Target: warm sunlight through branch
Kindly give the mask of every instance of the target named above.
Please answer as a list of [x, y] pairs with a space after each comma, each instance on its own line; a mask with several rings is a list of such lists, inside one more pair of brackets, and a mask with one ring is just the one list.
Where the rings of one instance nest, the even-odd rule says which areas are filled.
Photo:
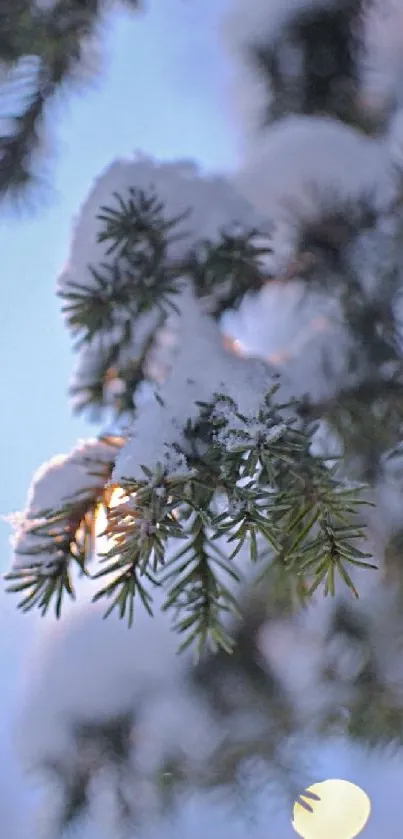
[[95, 515], [95, 533], [96, 555], [100, 556], [109, 550], [114, 538], [107, 534], [108, 521], [107, 510], [117, 507], [127, 497], [121, 487], [114, 487], [111, 491], [109, 497], [98, 505]]
[[224, 348], [230, 352], [234, 353], [234, 354], [242, 356], [247, 355], [247, 351], [239, 339], [235, 339], [228, 335], [223, 335], [223, 344]]
[[[266, 360], [270, 365], [277, 367], [283, 366], [301, 355], [310, 342], [314, 340], [318, 334], [332, 331], [332, 326], [331, 321], [324, 315], [321, 314], [311, 319], [306, 327], [296, 332], [294, 338], [290, 341], [286, 347], [275, 349], [267, 355]], [[252, 356], [258, 356], [258, 353], [250, 352], [244, 344], [238, 339], [234, 338], [227, 334], [223, 334], [223, 345], [225, 349], [234, 354], [245, 357]]]

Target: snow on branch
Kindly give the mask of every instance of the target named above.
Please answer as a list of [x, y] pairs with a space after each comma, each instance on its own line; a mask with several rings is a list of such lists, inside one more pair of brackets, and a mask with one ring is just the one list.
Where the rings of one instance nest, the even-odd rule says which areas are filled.
[[262, 127], [286, 114], [312, 114], [333, 116], [370, 133], [376, 134], [384, 129], [392, 113], [401, 106], [401, 81], [403, 76], [402, 51], [403, 42], [402, 9], [399, 0], [325, 0], [275, 0], [269, 4], [262, 0], [251, 0], [247, 4], [240, 0], [230, 3], [223, 27], [223, 39], [233, 65], [232, 89], [236, 108], [242, 122], [243, 131], [253, 142]]
[[255, 143], [236, 180], [238, 187], [258, 211], [265, 215], [272, 225], [270, 242], [273, 254], [267, 266], [275, 274], [284, 273], [290, 264], [298, 255], [301, 240], [326, 217], [339, 216], [346, 222], [348, 234], [353, 224], [357, 229], [365, 224], [366, 217], [387, 211], [397, 196], [398, 187], [395, 171], [384, 143], [364, 137], [353, 129], [326, 117], [291, 117], [279, 121]]
[[62, 308], [80, 355], [71, 387], [76, 409], [91, 407], [97, 415], [107, 406], [118, 416], [134, 410], [136, 389], [148, 378], [160, 380], [162, 372], [146, 361], [167, 315], [174, 305], [179, 281], [184, 272], [191, 274], [198, 296], [208, 298], [217, 315], [228, 304], [239, 300], [247, 286], [257, 288], [262, 285], [265, 266], [260, 259], [268, 249], [257, 239], [256, 226], [261, 220], [250, 205], [227, 180], [221, 177], [203, 177], [194, 165], [187, 163], [157, 163], [145, 157], [115, 162], [98, 180], [77, 221], [68, 264], [59, 279], [58, 292], [63, 301]]
[[[91, 575], [102, 583], [92, 599], [109, 603], [107, 614], [116, 609], [132, 623], [135, 602], [140, 600], [147, 611], [153, 612], [153, 589], [162, 589], [163, 609], [172, 613], [177, 631], [184, 636], [183, 647], [196, 643], [199, 651], [207, 647], [231, 649], [232, 641], [226, 629], [225, 616], [238, 610], [235, 587], [239, 578], [236, 557], [246, 551], [253, 564], [265, 556], [298, 578], [306, 595], [322, 584], [330, 594], [334, 594], [336, 573], [357, 594], [348, 567], [368, 567], [367, 554], [354, 544], [364, 539], [364, 526], [355, 519], [363, 500], [358, 488], [346, 488], [339, 480], [330, 460], [312, 453], [313, 426], [301, 426], [293, 404], [281, 402], [265, 363], [235, 355], [225, 350], [216, 320], [203, 311], [188, 280], [183, 278], [170, 328], [177, 335], [166, 380], [156, 393], [156, 399], [139, 406], [126, 443], [104, 440], [80, 448], [36, 478], [24, 522], [17, 533], [17, 552], [32, 555], [30, 562], [22, 561], [10, 578], [18, 578], [13, 591], [29, 591], [22, 604], [24, 609], [37, 604], [45, 611], [55, 596], [58, 615], [64, 589], [72, 594], [68, 565], [73, 558], [84, 568], [91, 545], [91, 529], [86, 518], [105, 495], [105, 483], [120, 487], [120, 495], [113, 503], [106, 498], [108, 546]], [[58, 505], [54, 504], [54, 481], [62, 488], [64, 476], [67, 480]], [[174, 539], [179, 547], [173, 552]]]
[[403, 104], [402, 97], [403, 60], [402, 56], [403, 40], [403, 10], [400, 0], [373, 0], [367, 6], [364, 19], [364, 39], [366, 47], [362, 70], [362, 97], [364, 106], [376, 110], [388, 104], [392, 110], [400, 110]]
[[[133, 620], [133, 598], [140, 597], [147, 609], [152, 609], [152, 600], [144, 582], [168, 585], [165, 607], [178, 613], [177, 629], [185, 635], [184, 646], [194, 641], [224, 648], [231, 644], [222, 624], [222, 615], [236, 607], [232, 588], [222, 581], [222, 572], [228, 580], [237, 576], [237, 567], [231, 562], [246, 545], [252, 562], [256, 562], [264, 544], [277, 561], [286, 563], [291, 573], [306, 577], [307, 592], [324, 582], [327, 590], [333, 594], [335, 569], [351, 589], [355, 589], [344, 562], [367, 566], [366, 555], [351, 543], [364, 537], [361, 526], [348, 526], [349, 514], [362, 503], [356, 491], [343, 489], [325, 462], [310, 453], [313, 429], [301, 432], [291, 405], [276, 404], [268, 368], [262, 363], [225, 352], [216, 323], [200, 309], [191, 289], [185, 286], [178, 301], [178, 338], [169, 376], [159, 391], [156, 404], [146, 403], [139, 409], [126, 443], [117, 459], [111, 481], [122, 488], [125, 498], [110, 511], [109, 521], [112, 544], [95, 578], [106, 578], [106, 584], [95, 594], [95, 599], [111, 599], [108, 613], [116, 608]], [[169, 558], [168, 546], [175, 539], [180, 539], [178, 553]], [[285, 464], [291, 469], [289, 498], [285, 492]]]
[[[168, 247], [168, 261], [180, 261], [194, 242], [199, 239], [215, 237], [221, 228], [236, 222], [254, 226], [258, 219], [253, 209], [228, 181], [220, 176], [202, 176], [195, 164], [188, 161], [164, 163], [139, 154], [132, 159], [116, 160], [97, 180], [94, 187], [77, 217], [67, 265], [59, 279], [58, 288], [62, 295], [72, 282], [91, 288], [95, 279], [91, 266], [97, 269], [107, 260], [110, 241], [102, 236], [102, 210], [113, 202], [114, 197], [121, 196], [124, 200], [129, 198], [131, 188], [141, 190], [146, 196], [153, 190], [165, 220], [178, 219], [178, 223], [175, 227], [175, 235]], [[137, 232], [130, 221], [130, 236]]]
[[123, 442], [121, 437], [103, 436], [98, 439], [85, 441], [79, 444], [69, 455], [57, 456], [40, 468], [34, 477], [28, 496], [27, 506], [23, 513], [14, 517], [15, 535], [13, 540], [14, 560], [12, 570], [5, 576], [11, 583], [9, 591], [23, 593], [23, 599], [19, 605], [24, 611], [36, 605], [44, 614], [55, 599], [56, 615], [60, 614], [62, 599], [65, 593], [74, 596], [70, 573], [72, 562], [77, 563], [83, 571], [93, 549], [94, 529], [94, 514], [98, 504], [105, 494], [105, 487], [110, 478], [116, 455]]
[[211, 317], [204, 313], [191, 288], [186, 285], [177, 301], [177, 312], [172, 314], [167, 326], [175, 338], [170, 371], [166, 381], [159, 390], [157, 403], [145, 403], [139, 410], [130, 433], [130, 438], [117, 460], [113, 474], [113, 481], [118, 484], [129, 477], [134, 479], [143, 477], [141, 464], [153, 469], [166, 458], [167, 447], [183, 446], [186, 423], [195, 419], [199, 412], [199, 402], [208, 402], [218, 393], [224, 392], [237, 402], [240, 411], [251, 413], [256, 411], [263, 395], [270, 388], [270, 369], [261, 361], [249, 361], [226, 350], [218, 326]]
[[[229, 352], [222, 339], [217, 318], [251, 291], [260, 299], [279, 273], [297, 304], [305, 289], [298, 263], [303, 243], [324, 235], [320, 228], [324, 218], [331, 228], [330, 247], [346, 250], [351, 228], [354, 232], [388, 211], [397, 189], [389, 165], [387, 147], [327, 118], [292, 117], [277, 124], [238, 177], [241, 193], [223, 178], [203, 178], [191, 164], [156, 164], [146, 158], [117, 162], [101, 177], [82, 211], [73, 240], [70, 261], [58, 284], [64, 310], [80, 354], [77, 396], [93, 406], [105, 407], [110, 392], [116, 417], [123, 405], [131, 421], [128, 439], [118, 445], [94, 483], [84, 484], [83, 451], [63, 460], [63, 468], [74, 467], [80, 483], [64, 490], [59, 502], [38, 509], [38, 488], [17, 534], [16, 552], [34, 557], [18, 564], [16, 591], [30, 589], [23, 605], [46, 609], [55, 595], [58, 614], [64, 589], [72, 593], [69, 572], [71, 558], [83, 566], [92, 547], [90, 526], [95, 505], [104, 497], [106, 483], [120, 487], [121, 497], [113, 504], [106, 498], [108, 546], [92, 577], [103, 580], [93, 599], [109, 601], [107, 613], [115, 609], [132, 623], [135, 599], [152, 612], [152, 590], [163, 586], [164, 608], [176, 614], [176, 627], [187, 643], [227, 648], [231, 645], [221, 617], [238, 609], [232, 583], [239, 573], [234, 559], [245, 549], [253, 564], [263, 555], [299, 580], [299, 589], [311, 594], [320, 585], [333, 594], [337, 575], [357, 594], [348, 567], [369, 565], [361, 544], [365, 528], [355, 517], [363, 501], [358, 488], [345, 487], [333, 465], [334, 459], [315, 454], [312, 445], [315, 430], [308, 412], [281, 398], [285, 390], [274, 388], [270, 369], [265, 363]], [[329, 308], [342, 343], [344, 339], [341, 285]], [[137, 386], [153, 379], [155, 398], [133, 402]], [[347, 352], [343, 349], [340, 372], [344, 371]], [[172, 556], [171, 547], [176, 539], [180, 549]]]

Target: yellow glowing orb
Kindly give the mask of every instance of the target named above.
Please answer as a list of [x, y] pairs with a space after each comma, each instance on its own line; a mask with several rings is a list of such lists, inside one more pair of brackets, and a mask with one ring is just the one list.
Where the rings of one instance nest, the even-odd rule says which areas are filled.
[[353, 839], [362, 831], [370, 816], [371, 806], [368, 796], [361, 788], [348, 781], [336, 779], [332, 779], [311, 785], [294, 804], [292, 823], [293, 827], [297, 834], [305, 839]]

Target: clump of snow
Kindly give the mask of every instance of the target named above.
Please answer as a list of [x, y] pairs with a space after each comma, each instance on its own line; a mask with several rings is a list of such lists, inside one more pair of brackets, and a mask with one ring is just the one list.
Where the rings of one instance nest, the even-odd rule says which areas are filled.
[[[35, 532], [39, 526], [46, 526], [46, 514], [60, 510], [73, 499], [85, 498], [103, 488], [108, 479], [121, 442], [120, 438], [110, 438], [110, 443], [101, 438], [79, 442], [70, 454], [57, 456], [41, 466], [34, 476], [28, 495], [25, 512], [15, 518], [16, 531], [13, 538], [14, 560], [15, 567], [42, 563], [45, 569], [59, 556], [54, 552], [55, 543], [54, 538], [56, 529], [63, 535], [69, 522], [59, 522], [51, 527], [53, 536], [46, 537]], [[49, 552], [44, 548], [48, 537], [49, 541]], [[41, 547], [44, 551], [37, 552]]]
[[175, 351], [179, 339], [177, 325], [171, 318], [167, 321], [155, 332], [155, 339], [145, 361], [145, 372], [148, 378], [156, 382], [162, 383], [168, 374], [172, 364], [172, 355]]
[[189, 467], [185, 455], [168, 446], [166, 450], [163, 463], [164, 463], [164, 470], [165, 474], [171, 477], [177, 476], [189, 475]]
[[[293, 703], [301, 719], [309, 719], [312, 714], [322, 709], [325, 698], [325, 693], [319, 690], [320, 669], [323, 661], [323, 637], [320, 630], [320, 622], [315, 631], [295, 621], [287, 620], [268, 621], [261, 627], [258, 637], [258, 645], [266, 666], [274, 672]], [[312, 691], [313, 683], [316, 689]]]
[[403, 63], [402, 55], [403, 45], [403, 10], [400, 0], [375, 0], [366, 6], [364, 18], [364, 35], [365, 51], [363, 56], [362, 79], [362, 97], [364, 106], [375, 109], [388, 105], [400, 107], [403, 105], [402, 95]]
[[128, 197], [130, 188], [142, 189], [147, 193], [153, 192], [164, 205], [163, 215], [167, 220], [177, 217], [189, 210], [189, 215], [180, 222], [173, 232], [180, 237], [170, 244], [168, 251], [169, 262], [181, 260], [196, 240], [216, 237], [220, 229], [238, 223], [253, 227], [257, 225], [261, 219], [248, 202], [227, 179], [220, 176], [202, 176], [196, 165], [188, 162], [157, 162], [146, 156], [139, 154], [131, 159], [117, 160], [102, 173], [77, 217], [68, 262], [59, 280], [58, 287], [62, 293], [71, 281], [91, 288], [93, 281], [89, 266], [99, 267], [102, 263], [110, 261], [107, 256], [108, 243], [98, 243], [98, 236], [103, 226], [97, 217], [102, 207], [116, 205], [115, 192], [124, 199]]
[[[271, 99], [268, 82], [258, 70], [251, 57], [251, 47], [259, 45], [273, 45], [279, 37], [283, 29], [297, 14], [310, 9], [333, 6], [336, 0], [272, 0], [251, 0], [247, 3], [243, 0], [230, 0], [222, 25], [222, 39], [233, 70], [229, 93], [235, 98], [235, 114], [241, 120], [244, 137], [254, 139], [261, 126]], [[286, 60], [299, 64], [299, 56], [292, 49]]]
[[394, 533], [400, 530], [402, 521], [403, 498], [402, 471], [402, 457], [395, 460], [391, 459], [389, 463], [384, 464], [383, 476], [378, 481], [374, 491], [374, 499], [375, 506], [371, 511], [369, 518], [370, 532], [378, 552], [381, 556], [388, 541]]
[[397, 196], [396, 178], [385, 142], [364, 137], [353, 129], [329, 118], [293, 116], [283, 119], [262, 134], [245, 160], [236, 182], [243, 194], [275, 227], [271, 243], [274, 251], [272, 269], [273, 273], [283, 273], [295, 255], [299, 237], [306, 226], [320, 221], [323, 211], [343, 209], [347, 202], [358, 207], [364, 200], [378, 213], [386, 210]]
[[[222, 229], [264, 227], [263, 219], [227, 179], [217, 176], [203, 176], [195, 165], [187, 162], [159, 163], [145, 156], [138, 155], [132, 159], [116, 161], [100, 176], [77, 218], [68, 261], [58, 281], [59, 292], [66, 293], [70, 283], [93, 287], [94, 279], [89, 266], [102, 270], [102, 263], [111, 264], [112, 257], [107, 255], [108, 243], [98, 243], [98, 236], [103, 224], [97, 218], [102, 206], [116, 206], [115, 192], [125, 199], [132, 187], [153, 193], [164, 206], [163, 214], [166, 219], [182, 216], [189, 209], [189, 215], [181, 220], [174, 232], [177, 237], [168, 247], [168, 262], [180, 262], [197, 240], [216, 238]], [[113, 313], [114, 325], [81, 347], [71, 387], [78, 408], [93, 382], [99, 380], [99, 370], [112, 353], [114, 362], [119, 367], [139, 356], [151, 335], [156, 334], [156, 344], [152, 348], [146, 362], [146, 375], [157, 382], [165, 378], [167, 363], [165, 356], [169, 347], [166, 332], [155, 333], [162, 313], [156, 308], [139, 317], [128, 312], [127, 307], [115, 308]], [[127, 326], [131, 320], [133, 340], [127, 341]], [[115, 393], [106, 388], [104, 396], [106, 401]]]
[[[281, 374], [280, 383], [286, 398], [310, 395], [312, 399], [324, 398], [336, 384], [345, 368], [349, 344], [348, 336], [343, 326], [341, 308], [336, 296], [310, 288], [308, 284], [300, 280], [270, 281], [259, 292], [246, 294], [238, 310], [227, 311], [222, 318], [222, 327], [224, 332], [242, 343], [244, 354], [264, 359]], [[333, 374], [331, 382], [324, 366], [325, 350], [327, 365], [331, 365]]]
[[[57, 626], [43, 630], [31, 655], [19, 708], [17, 746], [25, 768], [43, 771], [54, 762], [70, 772], [83, 760], [73, 733], [76, 725], [107, 722], [120, 714], [133, 713], [134, 721], [129, 763], [124, 778], [125, 791], [137, 818], [153, 823], [160, 805], [155, 784], [155, 774], [173, 754], [182, 754], [190, 773], [208, 761], [222, 734], [210, 713], [187, 679], [191, 662], [190, 654], [177, 655], [178, 638], [171, 625], [171, 614], [160, 611], [162, 592], [154, 589], [155, 617], [151, 618], [139, 602], [131, 630], [113, 613], [105, 622], [102, 607], [93, 605], [75, 608]], [[109, 770], [107, 765], [94, 778], [90, 815], [98, 825], [107, 802], [114, 793], [118, 781], [122, 782], [122, 774], [115, 778], [111, 769], [108, 799], [104, 795], [103, 772]], [[57, 821], [63, 801], [54, 794], [53, 784], [44, 789], [43, 809]], [[115, 822], [106, 835], [120, 835]]]
[[[390, 123], [387, 138], [389, 152], [392, 164], [396, 167], [396, 174], [401, 175], [403, 168], [403, 109], [401, 106], [397, 111]], [[403, 20], [402, 22], [402, 31], [403, 29]]]
[[[280, 420], [274, 425], [270, 426], [264, 416], [260, 419], [254, 415], [246, 416], [241, 416], [237, 413], [236, 407], [232, 413], [227, 412], [226, 423], [217, 429], [214, 435], [217, 442], [225, 449], [230, 452], [235, 452], [246, 445], [249, 447], [255, 447], [259, 445], [264, 441], [266, 445], [271, 442], [276, 442], [283, 436], [286, 431], [287, 427], [286, 423]], [[224, 416], [220, 408], [218, 415]]]
[[[379, 218], [377, 225], [372, 230], [360, 232], [350, 243], [346, 250], [347, 259], [360, 283], [363, 291], [363, 301], [366, 294], [367, 299], [381, 299], [386, 287], [391, 295], [391, 288], [384, 282], [394, 277], [401, 258], [399, 237], [401, 221], [396, 213], [392, 215], [387, 215]], [[397, 298], [395, 302], [396, 308], [395, 313], [400, 321], [399, 301]]]
[[[108, 369], [121, 370], [143, 356], [145, 350], [151, 343], [150, 356], [153, 351], [153, 338], [158, 342], [159, 327], [161, 320], [161, 312], [156, 307], [137, 317], [131, 317], [127, 311], [122, 312], [122, 324], [116, 323], [113, 328], [94, 335], [92, 339], [81, 346], [70, 384], [70, 391], [73, 396], [73, 406], [79, 408], [87, 393], [90, 394], [91, 385], [98, 383]], [[164, 377], [164, 360], [161, 351], [159, 355], [155, 354], [156, 360], [153, 367], [146, 358], [145, 372], [150, 378], [157, 381]], [[117, 383], [115, 376], [111, 381], [105, 380], [103, 390], [103, 404], [107, 405], [118, 391], [124, 387], [123, 382]], [[130, 325], [130, 338], [127, 337]]]
[[344, 637], [336, 636], [328, 642], [326, 651], [327, 665], [338, 678], [346, 682], [356, 680], [368, 662], [369, 655], [367, 648], [363, 648], [361, 642]]
[[[177, 656], [177, 636], [171, 630], [171, 616], [161, 611], [157, 589], [155, 619], [151, 617], [139, 602], [132, 630], [114, 613], [105, 621], [103, 606], [91, 605], [72, 610], [58, 626], [56, 634], [39, 639], [38, 648], [32, 657], [26, 679], [28, 695], [23, 707], [21, 724], [19, 728], [19, 748], [26, 765], [33, 767], [41, 764], [45, 758], [72, 760], [74, 724], [97, 720], [101, 721], [135, 709], [144, 692], [158, 691], [162, 685], [172, 688], [186, 664], [186, 657]], [[144, 655], [144, 642], [146, 638], [147, 655]]]
[[223, 393], [233, 399], [242, 413], [249, 414], [257, 410], [263, 395], [270, 388], [270, 369], [260, 361], [247, 360], [230, 353], [224, 349], [219, 329], [213, 319], [204, 314], [190, 287], [185, 287], [177, 301], [179, 314], [171, 316], [178, 321], [179, 339], [172, 361], [172, 369], [158, 394], [159, 404], [146, 404], [140, 408], [129, 434], [129, 440], [118, 457], [111, 480], [118, 483], [125, 478], [139, 478], [143, 476], [141, 464], [152, 468], [164, 461], [166, 445], [183, 444], [183, 430], [188, 419], [195, 419], [199, 411], [197, 401], [210, 402], [215, 394]]
[[[251, 47], [258, 45], [274, 45], [295, 16], [305, 11], [335, 7], [337, 0], [252, 0], [229, 0], [222, 28], [222, 36], [232, 69], [229, 93], [234, 100], [234, 114], [241, 122], [243, 139], [253, 143], [256, 139], [273, 98], [269, 83], [251, 59]], [[403, 46], [403, 12], [400, 0], [375, 0], [366, 4], [361, 16], [363, 25], [362, 49], [357, 57], [360, 105], [375, 115], [390, 107], [402, 105], [401, 84], [403, 76], [402, 50]], [[299, 76], [301, 72], [301, 55], [284, 41], [281, 58], [287, 62], [289, 74]]]

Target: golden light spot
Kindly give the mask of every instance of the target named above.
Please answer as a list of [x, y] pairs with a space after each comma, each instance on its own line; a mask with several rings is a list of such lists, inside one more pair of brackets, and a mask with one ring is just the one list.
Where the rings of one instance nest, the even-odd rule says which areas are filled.
[[124, 490], [120, 486], [115, 486], [112, 491], [108, 501], [108, 507], [112, 509], [117, 506], [125, 500], [127, 496]]
[[94, 525], [96, 549], [97, 554], [105, 553], [107, 549], [108, 538], [105, 533], [108, 524], [107, 517], [106, 508], [104, 504], [100, 502], [95, 511], [95, 525]]
[[235, 339], [227, 335], [223, 335], [223, 345], [224, 349], [228, 350], [228, 351], [238, 355], [245, 355], [246, 351], [242, 343], [237, 339]]
[[280, 366], [284, 364], [290, 360], [291, 356], [289, 352], [285, 351], [275, 352], [271, 353], [267, 356], [267, 360], [273, 365]]
[[126, 499], [126, 495], [123, 489], [117, 486], [112, 489], [103, 502], [100, 502], [95, 512], [95, 529], [96, 551], [97, 555], [105, 554], [111, 546], [112, 541], [111, 537], [106, 534], [108, 523], [107, 510], [115, 508]]
[[338, 779], [331, 779], [310, 786], [294, 804], [292, 823], [294, 829], [298, 835], [304, 839], [353, 839], [360, 834], [367, 822], [371, 811], [371, 805], [368, 796], [361, 788], [350, 782]]

